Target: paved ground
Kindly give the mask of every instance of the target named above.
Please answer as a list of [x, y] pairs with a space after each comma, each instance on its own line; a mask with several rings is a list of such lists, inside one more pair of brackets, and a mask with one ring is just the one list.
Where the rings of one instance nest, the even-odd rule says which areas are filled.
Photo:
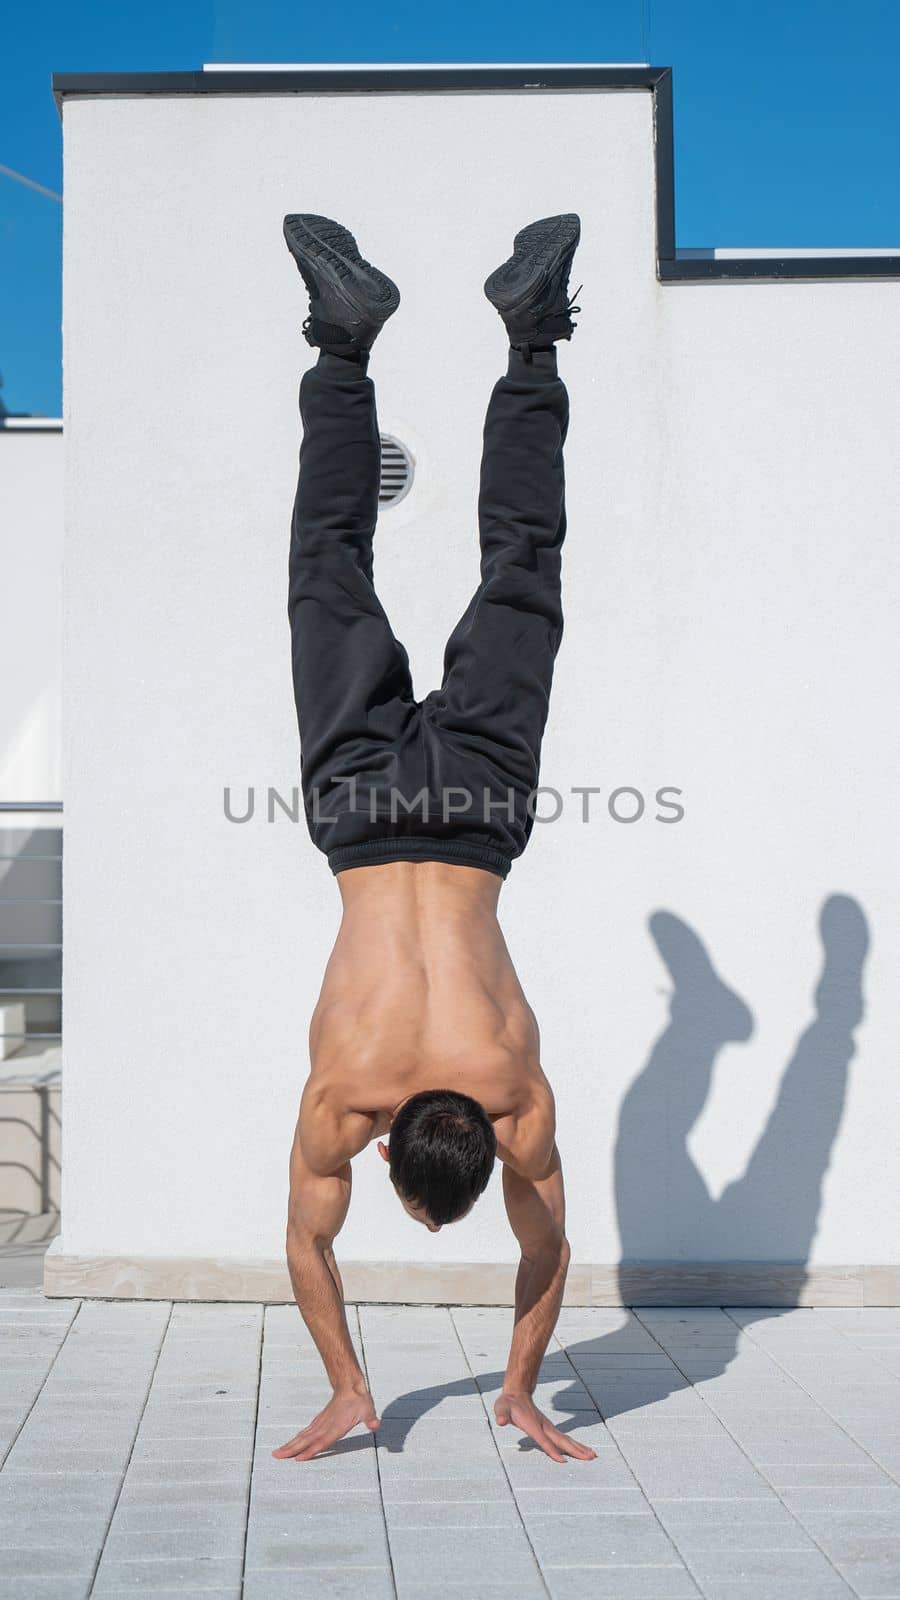
[[556, 1465], [493, 1423], [492, 1407], [506, 1353], [510, 1314], [506, 1310], [358, 1307], [353, 1324], [383, 1420], [376, 1447], [370, 1435], [349, 1438], [328, 1456], [303, 1465], [272, 1460], [270, 1450], [306, 1422], [327, 1395], [319, 1364], [293, 1307], [46, 1301], [35, 1288], [0, 1290], [0, 1595], [68, 1600], [84, 1596], [241, 1596], [251, 1600], [359, 1597], [363, 1600], [482, 1600], [681, 1600], [698, 1594], [713, 1600], [829, 1600], [836, 1596], [900, 1597], [900, 1310], [637, 1309], [564, 1312], [540, 1385], [542, 1404], [600, 1452], [595, 1462]]

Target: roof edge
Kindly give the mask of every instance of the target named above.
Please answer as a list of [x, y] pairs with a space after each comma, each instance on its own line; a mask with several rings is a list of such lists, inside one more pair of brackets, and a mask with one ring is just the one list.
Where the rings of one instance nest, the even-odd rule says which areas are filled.
[[652, 88], [666, 68], [639, 65], [594, 67], [539, 65], [449, 65], [391, 67], [373, 65], [295, 68], [220, 69], [141, 73], [54, 73], [50, 82], [60, 115], [65, 99], [78, 96], [105, 97], [229, 94], [263, 94], [368, 92], [409, 93], [440, 90], [497, 89], [607, 88], [612, 89]]
[[870, 280], [900, 279], [900, 255], [864, 251], [825, 255], [783, 253], [775, 255], [678, 252], [675, 241], [672, 68], [647, 65], [572, 66], [568, 65], [342, 65], [282, 69], [274, 67], [143, 73], [52, 74], [52, 90], [61, 118], [65, 99], [109, 97], [374, 93], [417, 93], [519, 90], [646, 90], [652, 94], [656, 177], [657, 276], [660, 283]]

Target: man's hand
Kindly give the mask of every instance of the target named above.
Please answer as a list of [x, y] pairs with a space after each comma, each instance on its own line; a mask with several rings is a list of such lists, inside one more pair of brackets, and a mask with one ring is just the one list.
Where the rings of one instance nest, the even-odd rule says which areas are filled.
[[309, 1425], [282, 1446], [272, 1451], [274, 1458], [306, 1461], [326, 1450], [358, 1424], [363, 1423], [374, 1432], [381, 1422], [376, 1414], [372, 1397], [368, 1390], [335, 1391], [331, 1400]]
[[552, 1460], [562, 1463], [568, 1455], [578, 1460], [596, 1459], [596, 1451], [574, 1440], [553, 1425], [536, 1406], [529, 1394], [518, 1395], [503, 1392], [494, 1405], [495, 1417], [499, 1427], [512, 1423], [534, 1441]]

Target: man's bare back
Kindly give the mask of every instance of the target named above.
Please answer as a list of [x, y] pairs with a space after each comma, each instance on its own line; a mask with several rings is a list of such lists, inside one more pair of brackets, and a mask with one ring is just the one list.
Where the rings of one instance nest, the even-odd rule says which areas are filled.
[[554, 1097], [540, 1066], [538, 1025], [519, 983], [496, 915], [501, 880], [481, 870], [435, 862], [401, 862], [338, 874], [344, 914], [310, 1026], [311, 1073], [303, 1098], [298, 1134], [306, 1162], [315, 1170], [327, 1171], [388, 1131], [395, 1111], [408, 1097], [428, 1089], [453, 1089], [478, 1100], [494, 1124], [500, 1156], [524, 1172], [545, 1166], [554, 1140]]

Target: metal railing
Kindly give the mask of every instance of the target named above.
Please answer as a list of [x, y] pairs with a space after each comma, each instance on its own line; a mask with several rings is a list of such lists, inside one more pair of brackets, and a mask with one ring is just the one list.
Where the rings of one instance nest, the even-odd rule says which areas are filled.
[[21, 1000], [25, 1009], [25, 1029], [1, 1029], [0, 1036], [25, 1042], [61, 1040], [62, 888], [61, 884], [62, 828], [8, 826], [6, 818], [63, 813], [61, 801], [0, 801], [0, 1001]]

